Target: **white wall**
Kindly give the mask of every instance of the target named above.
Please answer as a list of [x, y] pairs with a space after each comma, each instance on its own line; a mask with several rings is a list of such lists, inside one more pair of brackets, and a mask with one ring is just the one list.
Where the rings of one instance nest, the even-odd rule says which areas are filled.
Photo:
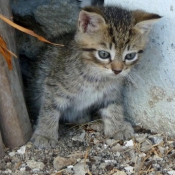
[[164, 132], [170, 135], [175, 135], [175, 0], [151, 0], [147, 1], [143, 0], [106, 0], [104, 4], [118, 4], [131, 9], [142, 9], [149, 12], [157, 13], [163, 17], [154, 27], [150, 34], [150, 41], [139, 66], [132, 73], [133, 78], [136, 86], [130, 86], [126, 88], [126, 96], [125, 101], [127, 106], [127, 110], [131, 117], [131, 119], [134, 123], [139, 124], [148, 129], [150, 129], [156, 132]]

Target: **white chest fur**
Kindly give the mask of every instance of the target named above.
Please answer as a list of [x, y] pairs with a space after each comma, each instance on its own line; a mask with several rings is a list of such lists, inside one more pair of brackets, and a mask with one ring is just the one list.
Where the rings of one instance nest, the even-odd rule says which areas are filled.
[[104, 90], [102, 90], [98, 91], [98, 90], [92, 87], [88, 87], [85, 89], [83, 89], [83, 91], [79, 93], [75, 99], [74, 104], [75, 107], [78, 111], [81, 110], [85, 109], [89, 107], [98, 102], [98, 101], [103, 99], [104, 94]]

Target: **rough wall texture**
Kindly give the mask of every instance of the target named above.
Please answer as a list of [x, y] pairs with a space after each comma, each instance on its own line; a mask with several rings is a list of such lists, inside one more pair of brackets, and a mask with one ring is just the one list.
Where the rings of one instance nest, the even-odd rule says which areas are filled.
[[[4, 143], [6, 147], [16, 147], [24, 144], [30, 139], [32, 131], [29, 120], [28, 115], [23, 96], [21, 85], [21, 76], [19, 72], [19, 60], [12, 58], [13, 64], [13, 70], [9, 71], [7, 64], [1, 54], [0, 55], [0, 128], [3, 140]], [[3, 38], [7, 45], [8, 49], [15, 53], [16, 53], [16, 46], [14, 34], [14, 29], [7, 24], [0, 20], [0, 36]], [[9, 18], [11, 18], [11, 12], [9, 2], [10, 1], [6, 0], [7, 1], [0, 0], [0, 13]]]
[[135, 0], [106, 0], [106, 4], [108, 3], [119, 4], [125, 7], [135, 9], [142, 9], [151, 12], [157, 13], [163, 17], [154, 27], [150, 35], [150, 41], [148, 45], [147, 49], [141, 62], [137, 67], [132, 73], [132, 75], [134, 82], [134, 86], [130, 86], [126, 87], [125, 95], [126, 95], [125, 101], [127, 110], [131, 118], [130, 119], [136, 124], [142, 125], [146, 128], [150, 129], [156, 132], [164, 132], [170, 135], [175, 135], [175, 128], [174, 130], [175, 122], [175, 59], [175, 5], [174, 0], [149, 0], [149, 2], [142, 0], [139, 1]]

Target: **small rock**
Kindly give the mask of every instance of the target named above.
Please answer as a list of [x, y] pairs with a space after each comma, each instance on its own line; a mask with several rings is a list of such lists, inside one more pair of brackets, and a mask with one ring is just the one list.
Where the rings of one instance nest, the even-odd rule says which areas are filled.
[[99, 140], [95, 138], [94, 137], [93, 142], [95, 145], [99, 143]]
[[139, 134], [139, 135], [135, 137], [135, 140], [140, 143], [144, 142], [147, 136], [147, 134]]
[[32, 142], [28, 142], [26, 145], [27, 148], [29, 148], [33, 147], [33, 143]]
[[161, 154], [163, 155], [165, 152], [165, 148], [160, 146], [158, 146], [158, 148]]
[[166, 172], [170, 175], [175, 175], [175, 171], [173, 170], [171, 171]]
[[92, 172], [94, 172], [97, 168], [95, 164], [93, 164], [92, 167]]
[[16, 153], [15, 152], [10, 152], [9, 154], [12, 158]]
[[79, 152], [81, 153], [78, 152], [77, 153], [71, 154], [67, 157], [69, 158], [66, 158], [59, 156], [56, 157], [53, 162], [53, 165], [56, 170], [61, 170], [63, 168], [76, 163], [77, 161], [77, 159], [82, 158], [83, 158], [83, 153]]
[[133, 169], [135, 168], [131, 166], [129, 166], [124, 168], [128, 173], [134, 173]]
[[109, 171], [113, 170], [114, 166], [115, 165], [110, 165], [112, 164], [106, 166], [106, 170]]
[[125, 147], [120, 145], [118, 142], [118, 144], [110, 149], [114, 152], [120, 152], [126, 149], [125, 148]]
[[102, 162], [98, 168], [101, 169], [105, 169], [108, 164], [109, 166], [109, 163], [107, 162], [103, 163]]
[[159, 155], [154, 155], [152, 159], [155, 160], [162, 160], [164, 159], [158, 156]]
[[31, 169], [35, 169], [42, 170], [44, 167], [44, 163], [40, 162], [37, 162], [33, 160], [30, 160], [26, 162], [27, 166], [31, 168]]
[[116, 163], [116, 160], [105, 160], [105, 163]]
[[77, 164], [73, 167], [74, 173], [74, 175], [86, 175], [84, 174], [88, 173], [89, 169], [88, 165], [83, 163], [79, 163]]
[[12, 159], [12, 163], [16, 163], [20, 162], [20, 159], [17, 157], [13, 157]]
[[73, 165], [69, 165], [69, 166], [66, 167], [69, 168], [70, 168], [70, 169], [74, 167]]
[[153, 142], [151, 143], [158, 145], [156, 144], [161, 144], [159, 143], [163, 142], [163, 137], [161, 136], [152, 136], [148, 138]]
[[133, 140], [130, 140], [125, 142], [124, 141], [124, 145], [127, 147], [133, 147], [134, 145]]
[[148, 151], [152, 148], [152, 144], [150, 140], [146, 139], [141, 145], [141, 149], [139, 149], [143, 152], [147, 152]]
[[106, 139], [106, 144], [110, 146], [113, 146], [116, 142], [116, 140], [112, 139]]
[[60, 170], [65, 167], [72, 164], [76, 163], [76, 159], [73, 159], [73, 160], [69, 158], [66, 158], [58, 156], [54, 159], [53, 165], [56, 170]]
[[85, 131], [83, 129], [83, 132], [79, 135], [75, 135], [77, 136], [72, 137], [73, 142], [75, 143], [80, 142], [80, 143], [84, 142], [85, 135]]
[[[67, 174], [73, 174], [74, 173], [73, 170], [73, 165], [69, 165], [71, 166], [68, 166], [65, 170]], [[57, 175], [58, 175], [58, 173], [54, 174]]]
[[139, 156], [140, 158], [145, 157], [146, 157], [146, 154], [144, 153], [140, 153]]
[[85, 130], [84, 129], [80, 136], [80, 139], [83, 140], [84, 140], [86, 132], [85, 134]]
[[20, 168], [20, 171], [25, 171], [25, 167], [21, 167], [23, 168]]
[[117, 151], [115, 154], [115, 156], [120, 157], [121, 153]]
[[22, 146], [19, 150], [16, 151], [20, 154], [25, 154], [26, 148], [26, 146]]
[[4, 172], [4, 173], [9, 174], [13, 173], [12, 172], [12, 170], [8, 169], [5, 171]]
[[128, 175], [123, 171], [117, 171], [117, 172], [112, 175]]
[[92, 123], [89, 127], [88, 125], [88, 129], [92, 129], [98, 132], [102, 132], [104, 128], [104, 127], [103, 123], [99, 122], [94, 123], [96, 122]]

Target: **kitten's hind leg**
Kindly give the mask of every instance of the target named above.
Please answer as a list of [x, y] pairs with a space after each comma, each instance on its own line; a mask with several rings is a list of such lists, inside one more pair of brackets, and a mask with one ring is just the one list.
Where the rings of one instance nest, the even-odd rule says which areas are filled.
[[41, 108], [41, 109], [40, 113], [37, 127], [31, 139], [31, 140], [37, 148], [47, 149], [56, 147], [56, 146], [58, 142], [58, 132], [60, 115], [59, 111], [58, 111], [50, 106], [48, 107]]
[[134, 132], [134, 131], [131, 124], [130, 123], [125, 121], [124, 118], [123, 114], [123, 110], [122, 106], [114, 104], [109, 104], [108, 107], [101, 109], [100, 112], [102, 118], [104, 123], [104, 134], [109, 137], [113, 137], [115, 139], [121, 140], [125, 140], [131, 138], [133, 136]]

